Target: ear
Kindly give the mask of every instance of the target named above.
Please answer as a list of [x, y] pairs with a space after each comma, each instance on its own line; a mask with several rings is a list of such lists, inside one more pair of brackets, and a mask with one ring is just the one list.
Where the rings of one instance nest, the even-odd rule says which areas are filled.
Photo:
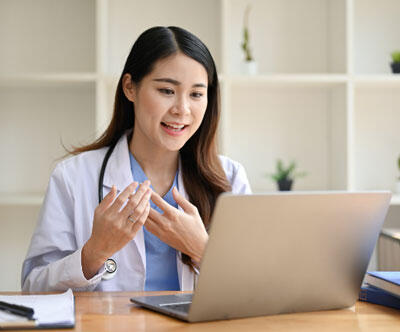
[[132, 78], [130, 74], [128, 73], [126, 73], [123, 77], [122, 82], [122, 86], [124, 93], [126, 97], [129, 101], [134, 102], [136, 97], [136, 86], [134, 82], [132, 82]]

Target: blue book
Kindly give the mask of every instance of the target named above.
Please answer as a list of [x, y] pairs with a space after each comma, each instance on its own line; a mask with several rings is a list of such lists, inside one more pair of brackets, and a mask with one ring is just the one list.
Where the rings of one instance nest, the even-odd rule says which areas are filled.
[[396, 297], [385, 291], [368, 285], [362, 285], [359, 295], [359, 300], [385, 306], [390, 307], [397, 309], [400, 309], [400, 298]]
[[395, 296], [400, 297], [400, 271], [369, 271], [365, 277], [364, 282], [370, 285], [383, 290], [390, 293]]

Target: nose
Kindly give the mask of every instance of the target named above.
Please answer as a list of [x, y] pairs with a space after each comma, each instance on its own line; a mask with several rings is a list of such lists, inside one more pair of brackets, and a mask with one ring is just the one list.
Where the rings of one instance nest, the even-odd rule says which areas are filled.
[[172, 113], [176, 115], [186, 115], [190, 113], [190, 106], [189, 102], [185, 96], [180, 96], [180, 97], [176, 99], [176, 103], [174, 105], [172, 109]]

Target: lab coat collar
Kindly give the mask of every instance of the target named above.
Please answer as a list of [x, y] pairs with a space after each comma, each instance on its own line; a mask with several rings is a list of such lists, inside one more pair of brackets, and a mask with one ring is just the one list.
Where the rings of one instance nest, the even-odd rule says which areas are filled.
[[110, 188], [114, 185], [116, 186], [118, 191], [123, 191], [129, 184], [133, 182], [133, 178], [131, 168], [126, 166], [130, 164], [130, 159], [129, 152], [128, 139], [129, 131], [118, 140], [113, 152], [109, 158], [107, 166], [105, 170], [104, 177], [103, 186]]

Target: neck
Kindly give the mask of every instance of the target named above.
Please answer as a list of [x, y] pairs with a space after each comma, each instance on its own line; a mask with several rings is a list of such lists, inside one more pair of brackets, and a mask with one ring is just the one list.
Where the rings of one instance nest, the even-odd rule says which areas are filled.
[[148, 141], [141, 138], [142, 136], [135, 131], [129, 144], [130, 151], [138, 162], [149, 179], [153, 182], [166, 181], [168, 182], [175, 177], [176, 172], [178, 168], [179, 151], [170, 151], [158, 148], [148, 142]]

